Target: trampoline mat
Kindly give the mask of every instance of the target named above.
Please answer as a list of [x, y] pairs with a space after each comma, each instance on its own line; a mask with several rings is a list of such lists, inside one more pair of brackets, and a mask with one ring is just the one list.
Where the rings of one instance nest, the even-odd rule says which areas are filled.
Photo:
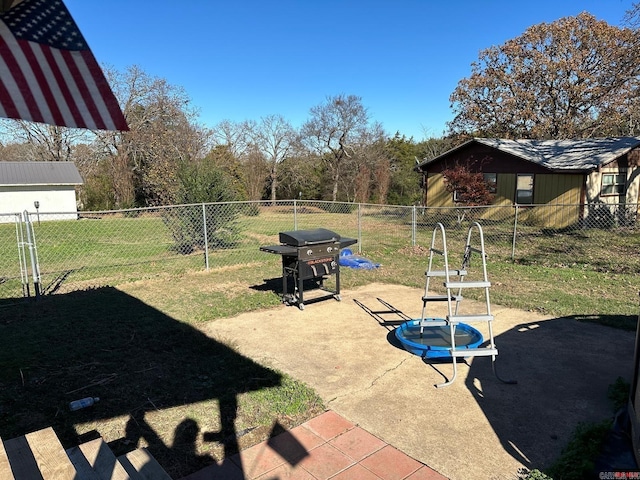
[[[451, 346], [449, 327], [445, 326], [429, 327], [425, 327], [421, 337], [420, 332], [420, 326], [417, 324], [404, 329], [402, 333], [403, 338], [410, 342], [427, 346], [434, 347], [450, 348]], [[478, 342], [478, 337], [477, 332], [463, 328], [459, 325], [455, 331], [455, 342], [457, 346], [469, 345]]]

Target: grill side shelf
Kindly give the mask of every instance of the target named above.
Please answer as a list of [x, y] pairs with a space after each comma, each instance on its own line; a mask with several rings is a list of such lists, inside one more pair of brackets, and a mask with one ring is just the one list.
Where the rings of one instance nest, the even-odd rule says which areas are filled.
[[344, 248], [351, 245], [355, 244], [359, 241], [357, 239], [353, 238], [346, 237], [342, 237], [340, 240], [340, 248]]
[[260, 246], [260, 250], [265, 252], [282, 255], [297, 255], [297, 248], [292, 246], [286, 245], [271, 245], [269, 246]]

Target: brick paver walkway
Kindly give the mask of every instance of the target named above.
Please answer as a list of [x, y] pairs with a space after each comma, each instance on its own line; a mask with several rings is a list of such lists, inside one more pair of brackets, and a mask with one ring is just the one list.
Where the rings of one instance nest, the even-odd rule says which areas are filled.
[[332, 411], [328, 411], [303, 424], [254, 446], [244, 450], [219, 464], [212, 465], [183, 479], [188, 480], [392, 480], [442, 480], [447, 478], [407, 455]]

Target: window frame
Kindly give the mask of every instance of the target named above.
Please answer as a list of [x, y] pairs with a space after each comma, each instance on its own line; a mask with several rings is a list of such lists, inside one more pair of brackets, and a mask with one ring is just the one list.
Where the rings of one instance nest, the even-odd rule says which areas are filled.
[[487, 172], [488, 173], [483, 173], [483, 178], [486, 184], [488, 189], [491, 194], [496, 194], [497, 192], [497, 173], [493, 173]]
[[[515, 196], [514, 198], [516, 205], [533, 205], [534, 201], [535, 174], [516, 174]], [[519, 183], [520, 178], [524, 178], [529, 176], [531, 187], [526, 189], [519, 188]], [[530, 192], [530, 202], [520, 202], [520, 192]]]
[[[484, 182], [485, 182], [490, 193], [495, 195], [497, 192], [497, 173], [486, 173], [482, 172]], [[454, 190], [452, 194], [452, 201], [455, 203], [459, 203], [459, 199], [458, 197], [459, 193], [458, 190]]]
[[[627, 179], [627, 169], [620, 169], [618, 170], [613, 170], [606, 172], [602, 172], [601, 177], [601, 181], [600, 196], [606, 197], [626, 195]], [[612, 177], [613, 181], [614, 182], [605, 184], [605, 177]], [[611, 187], [613, 191], [605, 192], [605, 187]]]

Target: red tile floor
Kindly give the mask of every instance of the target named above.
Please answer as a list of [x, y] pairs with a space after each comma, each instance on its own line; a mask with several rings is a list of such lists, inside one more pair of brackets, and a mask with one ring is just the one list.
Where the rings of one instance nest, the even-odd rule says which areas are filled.
[[386, 443], [332, 411], [328, 411], [301, 425], [254, 446], [244, 450], [219, 464], [212, 465], [183, 479], [188, 480], [283, 480], [287, 479], [308, 480], [438, 480], [447, 478]]

